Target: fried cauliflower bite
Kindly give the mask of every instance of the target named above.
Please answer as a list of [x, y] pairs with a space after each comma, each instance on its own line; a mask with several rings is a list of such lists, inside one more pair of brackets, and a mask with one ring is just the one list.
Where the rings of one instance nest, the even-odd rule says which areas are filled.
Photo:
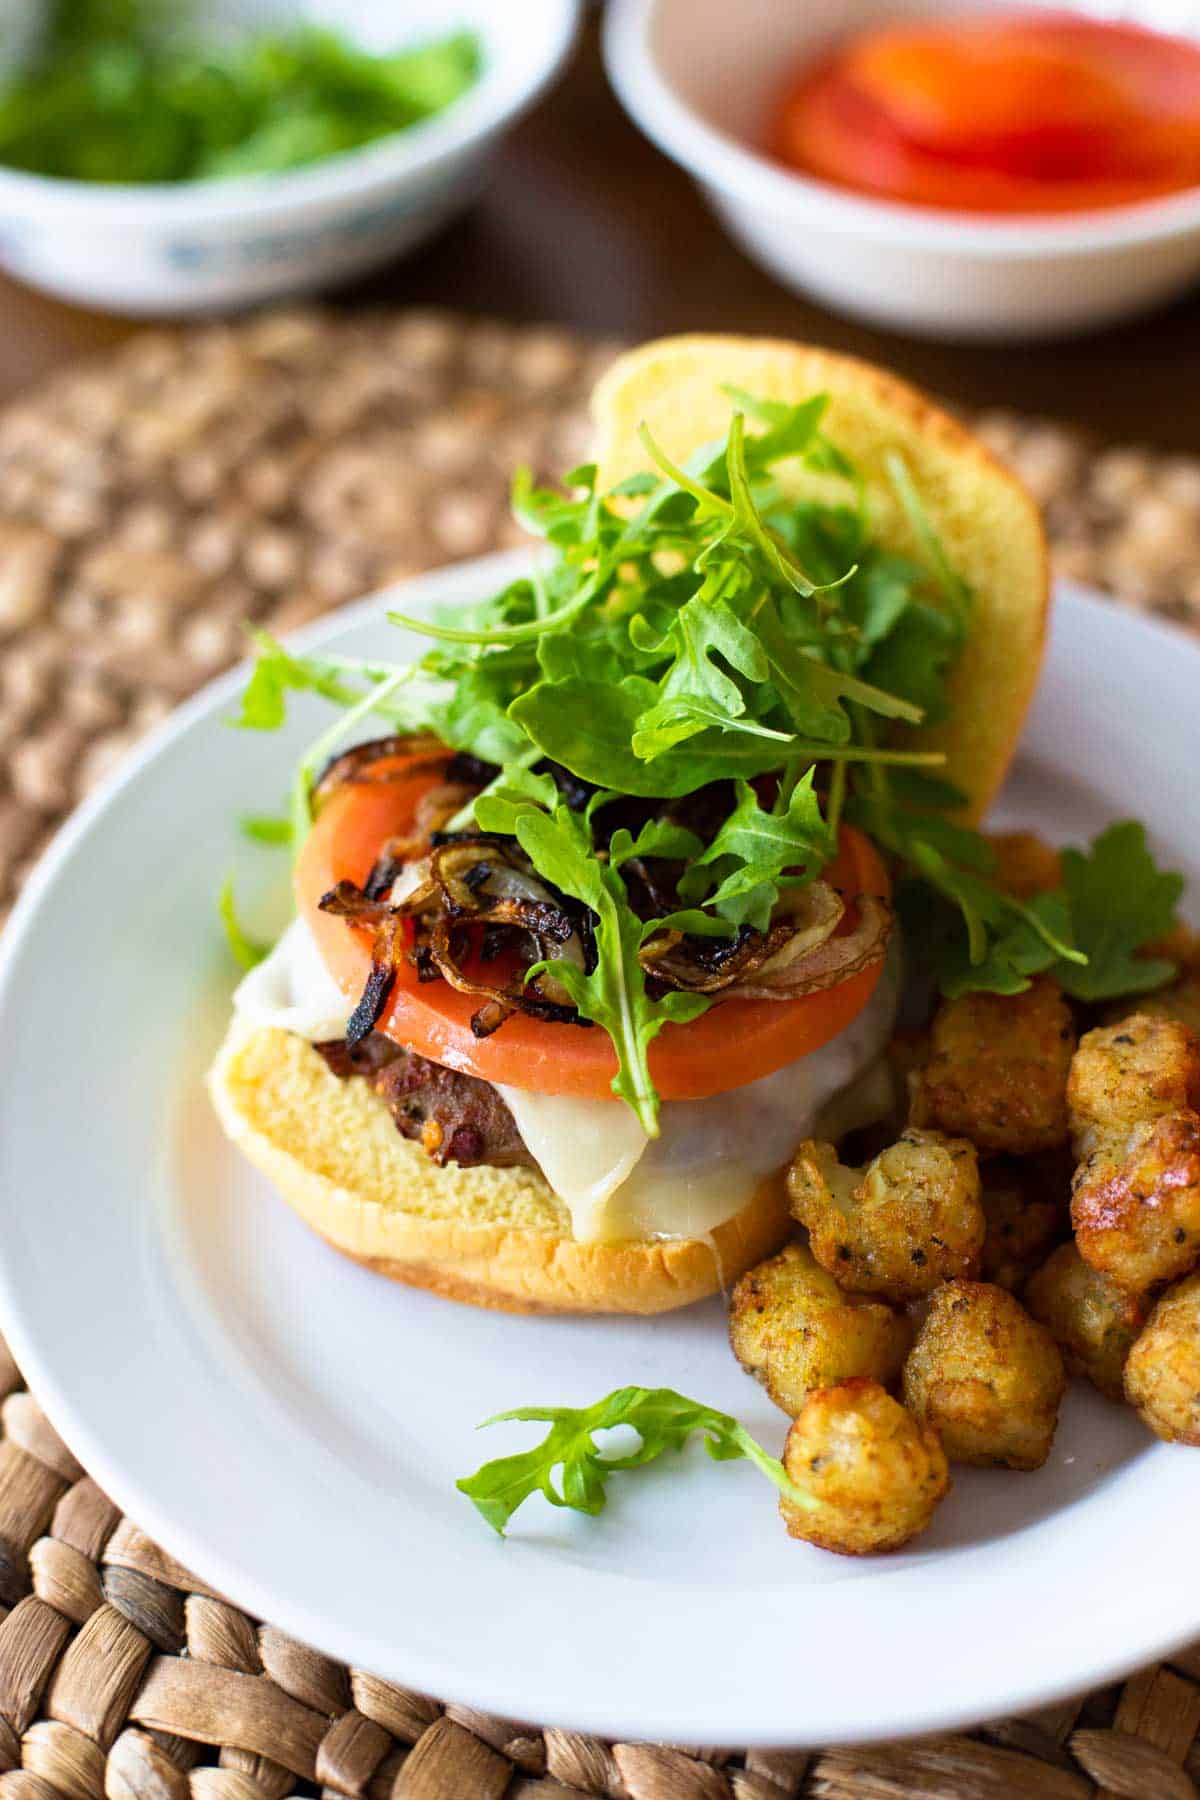
[[1067, 1372], [1087, 1378], [1110, 1399], [1124, 1400], [1123, 1376], [1126, 1362], [1146, 1316], [1139, 1302], [1082, 1259], [1074, 1243], [1060, 1245], [1026, 1285], [1023, 1297], [1027, 1311], [1048, 1329], [1059, 1347]]
[[970, 1143], [911, 1128], [862, 1169], [844, 1167], [831, 1145], [810, 1140], [800, 1146], [788, 1173], [791, 1213], [809, 1230], [812, 1253], [842, 1288], [901, 1303], [928, 1293], [945, 1279], [977, 1273], [985, 1232], [977, 1159]]
[[1068, 1231], [1069, 1180], [1063, 1180], [1061, 1199], [1054, 1197], [1052, 1185], [1039, 1159], [996, 1158], [985, 1163], [981, 1170], [981, 1197], [986, 1226], [980, 1271], [984, 1280], [1015, 1293]]
[[1041, 1466], [1049, 1453], [1066, 1382], [1062, 1359], [1051, 1335], [1004, 1289], [982, 1282], [954, 1281], [937, 1290], [904, 1369], [903, 1392], [905, 1404], [918, 1420], [937, 1429], [949, 1460], [987, 1467], [1033, 1470]]
[[1055, 981], [1039, 976], [1027, 991], [1013, 996], [973, 993], [942, 1001], [932, 1023], [930, 1059], [912, 1076], [911, 1087], [911, 1123], [969, 1138], [981, 1153], [1029, 1154], [1053, 1148], [1067, 1139], [1066, 1080], [1076, 1038], [1072, 1015]]
[[1072, 1217], [1078, 1247], [1083, 1258], [1135, 1296], [1188, 1273], [1200, 1258], [1200, 1043], [1183, 1023], [1139, 1012], [1117, 1023], [1086, 1033], [1073, 1060], [1067, 1089], [1072, 1142], [1079, 1162], [1073, 1182]]
[[1026, 832], [989, 834], [988, 840], [997, 858], [994, 881], [1001, 889], [1016, 898], [1029, 899], [1041, 892], [1053, 890], [1061, 884], [1062, 872], [1059, 851], [1034, 834]]
[[862, 1555], [895, 1550], [928, 1527], [935, 1508], [950, 1488], [949, 1467], [935, 1431], [919, 1423], [875, 1381], [859, 1378], [812, 1392], [788, 1434], [782, 1462], [793, 1482], [821, 1503], [813, 1511], [781, 1498], [780, 1511], [790, 1535], [839, 1554]]
[[1200, 1446], [1200, 1273], [1177, 1283], [1158, 1301], [1142, 1334], [1135, 1343], [1125, 1368], [1125, 1394], [1150, 1429], [1167, 1441]]
[[912, 1326], [905, 1315], [870, 1297], [844, 1292], [804, 1245], [796, 1243], [744, 1274], [733, 1290], [730, 1314], [730, 1341], [735, 1356], [745, 1371], [757, 1378], [773, 1401], [795, 1419], [812, 1389], [831, 1387], [851, 1377], [870, 1377], [885, 1387], [897, 1382], [912, 1340]]

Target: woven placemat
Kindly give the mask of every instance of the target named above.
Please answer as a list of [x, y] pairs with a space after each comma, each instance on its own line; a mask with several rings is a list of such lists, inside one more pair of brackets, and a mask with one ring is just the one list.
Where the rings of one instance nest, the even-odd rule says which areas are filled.
[[[0, 907], [6, 908], [63, 814], [179, 699], [239, 655], [244, 619], [284, 629], [392, 579], [519, 540], [505, 513], [508, 472], [521, 461], [548, 475], [573, 464], [587, 447], [585, 396], [613, 349], [563, 333], [425, 313], [332, 315], [307, 311], [269, 314], [242, 324], [136, 336], [111, 360], [69, 371], [0, 414]], [[176, 1565], [111, 1505], [51, 1430], [0, 1344], [0, 1800], [279, 1800], [293, 1790], [359, 1800], [530, 1800], [581, 1793], [639, 1800], [780, 1800], [805, 1793], [845, 1800], [993, 1800], [1016, 1794], [1047, 1800], [1196, 1800], [1200, 1765], [1200, 1646], [1115, 1688], [962, 1736], [899, 1747], [775, 1755], [609, 1743], [449, 1706], [328, 1660], [247, 1616]], [[1055, 425], [994, 414], [976, 423], [1044, 502], [1060, 571], [1120, 593], [1124, 601], [1200, 628], [1200, 460], [1094, 447]]]

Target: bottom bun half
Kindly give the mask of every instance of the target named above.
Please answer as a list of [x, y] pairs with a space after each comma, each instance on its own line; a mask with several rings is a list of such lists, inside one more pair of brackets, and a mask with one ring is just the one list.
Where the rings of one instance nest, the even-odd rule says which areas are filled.
[[392, 1279], [463, 1302], [516, 1312], [653, 1314], [679, 1308], [728, 1286], [787, 1238], [790, 1222], [782, 1173], [763, 1180], [744, 1209], [705, 1238], [581, 1242], [572, 1237], [568, 1213], [539, 1172], [526, 1168], [440, 1166], [398, 1132], [386, 1106], [361, 1078], [339, 1079], [305, 1039], [277, 1029], [247, 1029], [235, 1024], [216, 1059], [208, 1081], [217, 1113], [228, 1136], [314, 1231], [344, 1254]]

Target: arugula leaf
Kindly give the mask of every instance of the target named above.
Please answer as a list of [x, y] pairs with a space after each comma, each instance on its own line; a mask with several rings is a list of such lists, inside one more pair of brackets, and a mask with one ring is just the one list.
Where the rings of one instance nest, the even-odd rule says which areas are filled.
[[[668, 1451], [680, 1452], [693, 1433], [702, 1432], [707, 1453], [716, 1461], [747, 1459], [764, 1474], [790, 1503], [814, 1511], [821, 1504], [791, 1481], [779, 1460], [771, 1456], [736, 1419], [671, 1390], [630, 1386], [619, 1389], [587, 1408], [522, 1408], [492, 1416], [480, 1428], [507, 1421], [542, 1422], [551, 1427], [542, 1442], [530, 1450], [490, 1461], [455, 1484], [501, 1538], [511, 1517], [528, 1498], [539, 1492], [553, 1505], [595, 1516], [605, 1509], [610, 1476], [646, 1466]], [[595, 1433], [623, 1426], [633, 1428], [641, 1442], [625, 1455], [607, 1453], [595, 1443]]]
[[483, 832], [515, 836], [517, 820], [532, 808], [553, 811], [558, 803], [558, 790], [551, 775], [535, 773], [531, 768], [519, 766], [506, 770], [491, 787], [476, 797], [473, 806], [475, 821]]
[[252, 630], [250, 634], [259, 651], [249, 682], [243, 691], [240, 713], [228, 722], [236, 728], [271, 731], [283, 726], [287, 713], [287, 694], [289, 690], [315, 692], [339, 705], [354, 705], [362, 691], [345, 680], [345, 667], [316, 657], [299, 658], [293, 655], [264, 630]]
[[947, 680], [962, 648], [963, 638], [954, 620], [938, 609], [909, 597], [902, 613], [874, 649], [865, 667], [870, 682], [919, 708], [923, 720], [933, 723], [941, 721], [949, 711]]
[[721, 731], [706, 730], [684, 747], [665, 749], [648, 762], [634, 752], [632, 741], [640, 720], [654, 702], [655, 689], [643, 676], [631, 674], [615, 684], [573, 675], [561, 680], [538, 682], [515, 700], [508, 713], [548, 757], [584, 780], [633, 796], [669, 798], [685, 794], [706, 783], [736, 774], [757, 775], [779, 765], [781, 754], [779, 741], [752, 737], [726, 742]]
[[1182, 875], [1158, 870], [1148, 849], [1144, 827], [1134, 820], [1112, 824], [1094, 840], [1089, 854], [1069, 849], [1062, 852], [1063, 896], [1069, 908], [1076, 942], [1087, 955], [1086, 966], [1056, 969], [1057, 978], [1072, 997], [1090, 1002], [1154, 990], [1173, 978], [1177, 967], [1167, 959], [1137, 957], [1138, 949], [1172, 930], [1184, 885]]
[[930, 521], [923, 502], [906, 463], [898, 451], [890, 450], [885, 455], [884, 461], [895, 492], [907, 517], [911, 530], [927, 559], [944, 603], [959, 632], [965, 634], [973, 603], [970, 586], [952, 566]]
[[828, 407], [828, 396], [821, 393], [797, 404], [760, 399], [734, 385], [726, 385], [723, 390], [745, 414], [765, 424], [769, 429], [751, 437], [746, 445], [746, 462], [752, 470], [767, 470], [776, 462], [787, 457], [808, 455], [818, 440], [818, 427]]
[[267, 957], [270, 947], [254, 941], [244, 930], [237, 916], [234, 879], [231, 873], [222, 885], [218, 897], [218, 912], [230, 951], [241, 968], [248, 971]]
[[706, 721], [715, 717], [719, 725], [746, 712], [746, 701], [736, 681], [714, 660], [718, 658], [752, 682], [763, 683], [768, 676], [768, 664], [758, 637], [744, 626], [724, 600], [706, 598], [703, 590], [677, 610], [666, 632], [658, 637], [641, 616], [630, 623], [630, 639], [637, 648], [654, 653], [666, 651], [673, 660], [660, 682], [656, 703], [641, 714], [630, 739], [634, 754], [648, 760], [703, 729]]
[[1089, 853], [1070, 849], [1062, 851], [1063, 885], [1022, 901], [1000, 891], [988, 878], [996, 861], [990, 845], [980, 835], [935, 817], [897, 813], [880, 822], [905, 861], [927, 887], [924, 902], [901, 891], [902, 908], [913, 938], [923, 938], [942, 991], [950, 996], [979, 991], [1013, 995], [1027, 989], [1034, 974], [1049, 973], [1072, 998], [1092, 1002], [1153, 990], [1171, 979], [1177, 970], [1171, 961], [1137, 954], [1145, 945], [1171, 931], [1183, 885], [1181, 875], [1158, 870], [1146, 846], [1144, 828], [1133, 820], [1115, 824], [1097, 837]]
[[292, 820], [286, 816], [244, 814], [239, 818], [241, 832], [250, 840], [269, 847], [288, 847], [292, 840]]
[[375, 712], [389, 718], [388, 702], [413, 675], [415, 666], [398, 668], [365, 691], [349, 711], [320, 736], [301, 759], [294, 775], [291, 799], [290, 836], [294, 850], [298, 852], [308, 836], [312, 821], [312, 788], [322, 768], [355, 728]]
[[0, 161], [44, 175], [103, 182], [173, 182], [280, 171], [343, 152], [411, 125], [449, 105], [477, 80], [481, 64], [480, 44], [474, 33], [456, 32], [402, 51], [379, 54], [358, 46], [335, 31], [311, 25], [225, 36], [199, 32], [204, 10], [178, 0], [50, 0], [33, 55], [0, 93]]
[[[998, 890], [990, 846], [960, 822], [964, 797], [934, 771], [943, 758], [905, 747], [905, 727], [946, 716], [952, 674], [970, 628], [973, 596], [940, 544], [908, 466], [896, 455], [885, 464], [911, 539], [906, 555], [886, 549], [874, 538], [864, 479], [824, 432], [825, 396], [790, 405], [736, 392], [727, 436], [675, 464], [643, 430], [650, 467], [602, 494], [592, 464], [571, 471], [559, 489], [537, 484], [526, 470], [513, 481], [513, 511], [547, 548], [535, 571], [481, 602], [425, 622], [393, 614], [432, 643], [414, 666], [292, 654], [264, 633], [237, 723], [246, 729], [277, 729], [295, 692], [317, 694], [343, 713], [299, 764], [288, 831], [297, 850], [309, 828], [311, 784], [322, 763], [371, 716], [395, 732], [427, 732], [496, 766], [497, 774], [447, 825], [515, 836], [543, 880], [591, 911], [593, 967], [559, 959], [550, 965], [582, 1015], [609, 1033], [617, 1053], [616, 1093], [633, 1107], [648, 1133], [657, 1130], [658, 1101], [649, 1072], [649, 1046], [665, 1022], [695, 1018], [711, 1002], [682, 992], [651, 999], [638, 955], [653, 931], [729, 936], [745, 928], [766, 932], [788, 884], [814, 877], [834, 853], [843, 817], [864, 828], [908, 876], [898, 890], [906, 905], [919, 883], [919, 932], [929, 939], [944, 990], [1017, 993], [1044, 969], [1079, 999], [1143, 990], [1169, 978], [1170, 964], [1135, 954], [1172, 915], [1179, 879], [1157, 873], [1134, 826], [1103, 835], [1089, 857], [1065, 856], [1063, 889], [1022, 902]], [[709, 787], [718, 798], [703, 842], [659, 816], [638, 833], [603, 831], [603, 808], [620, 801], [666, 804]], [[623, 870], [633, 857], [685, 864], [670, 917], [643, 921], [633, 909]], [[596, 790], [583, 813], [571, 813], [542, 764], [544, 757]], [[798, 466], [820, 477], [801, 498], [791, 492]], [[283, 841], [281, 823], [251, 825], [259, 840]]]
[[[790, 790], [782, 785], [777, 805], [764, 810], [753, 787], [746, 781], [736, 783], [737, 802], [702, 855], [697, 855], [679, 885], [683, 898], [705, 898], [719, 914], [737, 924], [748, 923], [756, 930], [766, 931], [787, 872], [823, 866], [833, 850], [814, 786], [814, 770], [809, 768]], [[709, 892], [716, 876], [715, 892]]]
[[979, 991], [1010, 995], [1026, 990], [1034, 974], [1050, 971], [1061, 977], [1061, 970], [1077, 967], [1083, 955], [1075, 950], [1069, 959], [1055, 953], [1054, 941], [1070, 946], [1071, 922], [1069, 910], [1061, 893], [1046, 893], [1019, 904], [1019, 910], [979, 905], [960, 898], [968, 931], [964, 942], [962, 934], [952, 935], [941, 956], [940, 991], [951, 997]]
[[604, 1027], [613, 1041], [619, 1067], [611, 1089], [633, 1109], [649, 1137], [658, 1136], [659, 1099], [650, 1076], [647, 1058], [649, 1045], [667, 1022], [685, 1023], [708, 1009], [708, 997], [674, 990], [655, 1000], [647, 994], [644, 973], [637, 952], [659, 921], [643, 922], [631, 908], [619, 865], [635, 853], [628, 831], [614, 833], [606, 862], [597, 858], [586, 821], [560, 803], [550, 815], [533, 806], [517, 815], [514, 823], [516, 839], [541, 874], [562, 892], [588, 906], [595, 916], [596, 966], [589, 972], [564, 959], [551, 958], [532, 967], [529, 978], [548, 970], [564, 985], [581, 1015]]

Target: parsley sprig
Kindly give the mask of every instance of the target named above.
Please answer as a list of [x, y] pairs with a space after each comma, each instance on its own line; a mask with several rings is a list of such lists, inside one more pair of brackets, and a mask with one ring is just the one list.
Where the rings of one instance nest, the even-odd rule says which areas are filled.
[[[531, 1449], [491, 1461], [455, 1484], [501, 1537], [513, 1515], [526, 1500], [540, 1491], [551, 1504], [594, 1516], [605, 1509], [610, 1476], [644, 1467], [669, 1451], [679, 1452], [694, 1433], [702, 1433], [707, 1453], [716, 1461], [747, 1459], [764, 1474], [790, 1503], [812, 1511], [820, 1503], [790, 1480], [780, 1461], [768, 1453], [736, 1419], [669, 1389], [620, 1388], [588, 1408], [521, 1408], [486, 1419], [480, 1428], [507, 1421], [545, 1422], [550, 1428], [542, 1441]], [[621, 1455], [597, 1444], [595, 1433], [623, 1426], [633, 1428], [639, 1440], [636, 1447]]]
[[[815, 878], [835, 853], [841, 819], [860, 824], [893, 859], [921, 898], [912, 915], [932, 944], [943, 990], [1016, 993], [1047, 969], [1081, 1000], [1139, 991], [1169, 979], [1171, 965], [1135, 954], [1170, 925], [1181, 883], [1155, 869], [1138, 827], [1126, 824], [1064, 860], [1062, 888], [1026, 901], [1002, 892], [989, 843], [958, 821], [965, 798], [938, 770], [943, 758], [904, 742], [909, 727], [947, 715], [950, 677], [972, 625], [972, 592], [948, 561], [902, 458], [887, 458], [888, 476], [909, 523], [913, 554], [890, 551], [875, 536], [864, 482], [823, 430], [824, 396], [791, 406], [732, 391], [729, 433], [678, 465], [644, 432], [648, 469], [603, 494], [591, 464], [570, 472], [561, 491], [516, 476], [513, 510], [548, 551], [537, 569], [481, 603], [426, 619], [390, 616], [433, 642], [418, 662], [397, 664], [294, 655], [264, 635], [236, 724], [253, 730], [279, 727], [293, 692], [316, 693], [343, 713], [300, 764], [292, 792], [290, 838], [302, 844], [321, 760], [373, 718], [389, 731], [423, 731], [499, 767], [493, 783], [455, 825], [514, 835], [544, 880], [592, 911], [598, 959], [590, 970], [557, 959], [552, 970], [582, 1014], [610, 1034], [619, 1064], [613, 1087], [655, 1136], [659, 1105], [649, 1067], [649, 1047], [663, 1027], [697, 1017], [712, 1001], [698, 994], [650, 994], [638, 955], [649, 933], [665, 928], [714, 936], [767, 928], [784, 889]], [[722, 782], [729, 809], [706, 838], [656, 849], [603, 829], [602, 808], [624, 797], [669, 802]], [[622, 871], [633, 857], [658, 854], [682, 859], [681, 913], [648, 921], [633, 910]], [[571, 811], [542, 767], [548, 761], [598, 790], [586, 810]], [[795, 470], [820, 478], [797, 498]]]

